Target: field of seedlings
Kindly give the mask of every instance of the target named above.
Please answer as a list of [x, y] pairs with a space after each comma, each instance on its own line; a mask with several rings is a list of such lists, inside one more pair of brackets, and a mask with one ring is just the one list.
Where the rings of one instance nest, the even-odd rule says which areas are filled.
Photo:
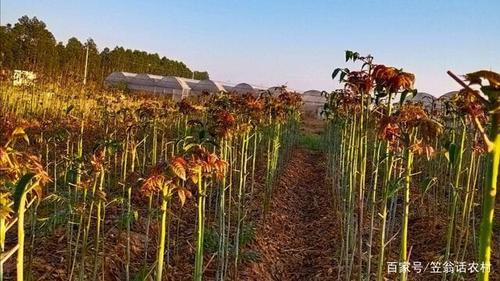
[[378, 280], [500, 280], [500, 205], [495, 201], [500, 160], [500, 75], [490, 71], [479, 71], [463, 75], [448, 73], [456, 82], [458, 93], [445, 102], [428, 104], [408, 101], [418, 92], [414, 89], [415, 76], [398, 68], [381, 64], [372, 57], [346, 50], [346, 62], [350, 68], [334, 69], [332, 78], [341, 82], [341, 89], [323, 93], [325, 104], [321, 117], [315, 118], [302, 113], [302, 96], [283, 87], [272, 93], [249, 94], [220, 92], [188, 97], [176, 102], [167, 97], [104, 87], [42, 83], [14, 86], [8, 80], [0, 82], [0, 280]]
[[255, 227], [250, 219], [252, 210], [261, 212], [269, 207], [279, 169], [291, 149], [297, 134], [301, 99], [298, 94], [283, 91], [275, 96], [230, 95], [222, 93], [174, 103], [166, 99], [85, 89], [48, 89], [32, 86], [21, 89], [2, 84], [0, 177], [2, 186], [0, 227], [2, 252], [0, 274], [4, 279], [31, 280], [141, 280], [150, 278], [179, 280], [188, 279], [202, 280], [204, 276], [224, 280], [235, 276], [241, 260], [258, 258], [256, 254], [242, 250], [252, 237]]
[[445, 102], [428, 104], [404, 102], [417, 91], [413, 87], [415, 76], [396, 68], [375, 63], [372, 56], [362, 56], [356, 52], [346, 51], [346, 61], [357, 62], [361, 65], [360, 70], [336, 69], [333, 73], [333, 78], [339, 77], [345, 88], [329, 93], [325, 109], [327, 119], [325, 144], [328, 156], [328, 169], [335, 211], [340, 221], [341, 238], [337, 258], [339, 275], [343, 280], [364, 279], [367, 275], [382, 281], [387, 273], [392, 271], [394, 280], [475, 280], [488, 280], [488, 274], [494, 275], [490, 280], [498, 280], [499, 252], [498, 240], [500, 229], [498, 216], [494, 221], [494, 211], [499, 209], [495, 201], [499, 164], [500, 75], [487, 70], [466, 74], [463, 81], [451, 72], [447, 72], [462, 90]]

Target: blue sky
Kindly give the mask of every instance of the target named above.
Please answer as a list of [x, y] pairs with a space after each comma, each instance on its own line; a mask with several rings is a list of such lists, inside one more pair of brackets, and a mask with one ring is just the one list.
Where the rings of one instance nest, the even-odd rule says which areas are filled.
[[209, 71], [211, 78], [218, 81], [243, 82], [265, 86], [286, 84], [291, 88], [299, 90], [319, 89], [331, 90], [338, 86], [330, 79], [333, 68], [344, 66], [344, 49], [355, 50], [363, 54], [371, 53], [377, 62], [400, 67], [417, 75], [416, 85], [418, 89], [438, 96], [457, 87], [445, 73], [449, 69], [461, 74], [481, 69], [500, 70], [500, 16], [500, 0], [446, 0], [300, 1], [268, 1], [264, 0], [232, 1], [191, 0], [173, 1], [122, 1], [1, 0], [1, 24], [13, 23], [23, 15], [36, 16], [45, 22], [58, 41], [65, 41], [73, 35], [83, 41], [91, 36], [100, 48], [119, 45], [158, 53], [167, 57], [184, 61], [190, 68]]

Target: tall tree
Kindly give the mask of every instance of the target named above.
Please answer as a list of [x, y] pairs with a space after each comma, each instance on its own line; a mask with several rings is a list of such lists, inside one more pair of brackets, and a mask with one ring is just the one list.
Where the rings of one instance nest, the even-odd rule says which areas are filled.
[[112, 71], [122, 71], [176, 76], [200, 79], [208, 79], [208, 72], [192, 71], [182, 62], [169, 59], [156, 53], [149, 53], [139, 50], [126, 49], [118, 46], [113, 49], [105, 48], [100, 53], [94, 39], [89, 39], [83, 43], [74, 37], [70, 38], [65, 45], [61, 42], [57, 43], [53, 35], [47, 28], [44, 22], [34, 17], [22, 16], [14, 26], [8, 24], [0, 27], [0, 68], [30, 70], [38, 72], [38, 76], [51, 80], [64, 81], [82, 81], [84, 73], [87, 45], [89, 50], [88, 67], [88, 80], [100, 84]]
[[27, 16], [22, 16], [12, 29], [12, 35], [14, 38], [13, 50], [14, 62], [14, 67], [48, 73], [56, 61], [55, 58], [55, 51], [56, 41], [53, 35], [46, 27], [45, 23], [39, 20], [35, 17], [31, 18]]

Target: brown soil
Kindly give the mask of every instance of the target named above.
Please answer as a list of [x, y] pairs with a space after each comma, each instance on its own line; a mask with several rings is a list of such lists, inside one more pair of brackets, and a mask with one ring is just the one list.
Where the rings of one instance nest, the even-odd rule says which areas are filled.
[[325, 161], [323, 154], [300, 148], [295, 148], [275, 188], [275, 195], [272, 202], [270, 212], [265, 218], [265, 222], [260, 224], [255, 241], [250, 245], [251, 249], [260, 253], [261, 262], [248, 264], [240, 271], [240, 280], [336, 280], [336, 266], [333, 258], [336, 247], [336, 227], [331, 204], [331, 197], [326, 186], [324, 171]]

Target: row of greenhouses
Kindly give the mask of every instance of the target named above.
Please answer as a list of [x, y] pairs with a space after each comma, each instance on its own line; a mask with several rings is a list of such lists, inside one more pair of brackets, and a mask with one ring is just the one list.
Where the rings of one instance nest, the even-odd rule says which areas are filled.
[[[172, 76], [163, 76], [143, 73], [113, 72], [106, 78], [105, 85], [112, 85], [116, 86], [121, 84], [126, 86], [131, 90], [157, 93], [160, 94], [172, 94], [179, 97], [185, 97], [191, 95], [196, 95], [205, 92], [211, 93], [224, 91], [228, 92], [249, 93], [256, 93], [266, 90], [246, 83], [241, 83], [234, 85], [230, 85], [226, 83], [222, 83], [208, 79], [204, 80], [200, 80], [184, 78]], [[274, 89], [274, 87], [269, 89], [270, 90]]]
[[[264, 92], [268, 92], [274, 95], [278, 95], [283, 88], [278, 86], [267, 88], [255, 86], [245, 83], [232, 84], [219, 82], [210, 79], [202, 80], [191, 79], [172, 76], [164, 76], [148, 74], [140, 74], [125, 72], [112, 72], [106, 79], [105, 84], [108, 86], [122, 87], [132, 91], [147, 92], [162, 95], [171, 95], [175, 100], [179, 100], [185, 97], [193, 95], [196, 96], [205, 92], [210, 93], [225, 92], [229, 92], [245, 94], [259, 94]], [[304, 107], [306, 111], [316, 114], [319, 116], [323, 107], [325, 100], [320, 91], [316, 90], [310, 90], [302, 93], [304, 102]]]

